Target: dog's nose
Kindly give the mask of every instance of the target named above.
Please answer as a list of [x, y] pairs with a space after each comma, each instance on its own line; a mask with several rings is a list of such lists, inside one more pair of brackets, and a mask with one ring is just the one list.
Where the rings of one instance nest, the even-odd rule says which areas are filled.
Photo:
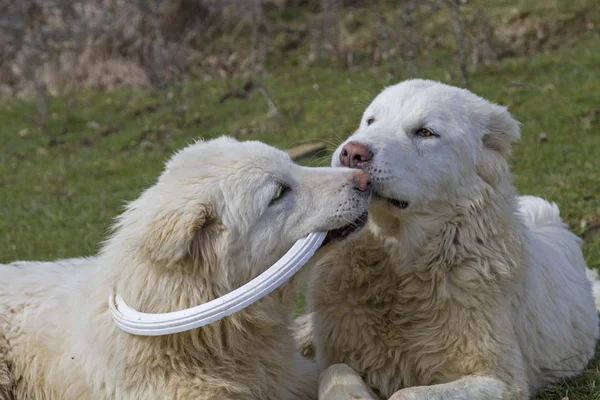
[[368, 147], [362, 143], [351, 141], [346, 144], [342, 149], [340, 156], [340, 161], [342, 165], [347, 167], [354, 168], [363, 168], [366, 164], [372, 157], [372, 153]]
[[353, 178], [354, 186], [356, 189], [362, 192], [366, 191], [370, 184], [370, 178], [369, 174], [365, 171], [362, 171], [362, 170], [355, 173]]

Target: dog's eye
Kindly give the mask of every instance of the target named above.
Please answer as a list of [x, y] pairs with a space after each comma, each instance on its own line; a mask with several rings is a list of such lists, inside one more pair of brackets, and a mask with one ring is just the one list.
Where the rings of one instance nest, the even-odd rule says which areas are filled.
[[366, 122], [367, 122], [367, 125], [370, 125], [375, 122], [375, 118], [373, 117], [369, 117], [371, 118], [368, 118]]
[[283, 185], [279, 185], [274, 195], [269, 204], [269, 206], [270, 206], [282, 198], [285, 194], [291, 190], [290, 186], [285, 185], [281, 184]]
[[415, 135], [418, 136], [426, 138], [437, 136], [439, 136], [431, 130], [427, 128], [421, 128], [415, 131]]

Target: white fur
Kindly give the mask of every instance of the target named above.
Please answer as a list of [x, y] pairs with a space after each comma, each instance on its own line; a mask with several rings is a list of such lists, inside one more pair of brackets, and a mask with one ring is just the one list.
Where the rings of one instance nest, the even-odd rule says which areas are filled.
[[[316, 399], [318, 375], [315, 365], [296, 354], [289, 328], [293, 307], [293, 283], [287, 284], [243, 311], [204, 327], [179, 334], [156, 337], [133, 336], [119, 330], [112, 322], [107, 302], [111, 289], [116, 289], [132, 307], [144, 312], [167, 312], [194, 306], [229, 292], [262, 272], [287, 251], [295, 241], [314, 231], [330, 230], [344, 226], [364, 212], [368, 203], [368, 192], [357, 191], [351, 183], [356, 170], [327, 168], [315, 169], [294, 165], [287, 154], [258, 142], [238, 142], [230, 137], [192, 144], [172, 157], [158, 181], [127, 206], [115, 225], [113, 233], [96, 257], [47, 262], [17, 262], [0, 267], [0, 400], [40, 399]], [[292, 189], [269, 206], [281, 182]]]
[[[586, 268], [580, 247], [580, 239], [567, 230], [556, 205], [532, 196], [517, 196], [506, 159], [511, 143], [520, 137], [520, 127], [504, 107], [492, 104], [470, 92], [431, 81], [411, 80], [385, 89], [366, 109], [359, 128], [347, 141], [361, 142], [372, 150], [373, 157], [364, 168], [371, 174], [376, 198], [370, 206], [371, 224], [356, 240], [331, 247], [329, 253], [317, 261], [309, 287], [309, 306], [313, 313], [299, 321], [298, 335], [301, 345], [314, 342], [317, 359], [323, 369], [341, 362], [350, 365], [380, 397], [396, 399], [525, 399], [547, 385], [580, 374], [594, 354], [599, 332], [590, 279], [594, 280], [597, 306], [600, 298], [598, 277]], [[416, 132], [424, 126], [436, 134], [426, 138]], [[405, 209], [394, 206], [390, 199], [409, 202]], [[333, 165], [340, 165], [339, 155], [344, 144], [333, 155]]]

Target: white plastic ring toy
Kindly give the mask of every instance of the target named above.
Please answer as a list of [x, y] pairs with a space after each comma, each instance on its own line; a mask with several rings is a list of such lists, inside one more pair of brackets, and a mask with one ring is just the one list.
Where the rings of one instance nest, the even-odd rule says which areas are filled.
[[147, 336], [157, 336], [183, 332], [206, 325], [232, 314], [254, 303], [270, 293], [289, 279], [305, 264], [320, 247], [326, 236], [324, 232], [310, 233], [306, 238], [298, 240], [286, 254], [262, 274], [235, 290], [223, 296], [200, 305], [183, 310], [166, 313], [145, 313], [139, 312], [128, 306], [120, 295], [111, 293], [109, 297], [109, 307], [116, 325], [124, 331], [133, 334]]

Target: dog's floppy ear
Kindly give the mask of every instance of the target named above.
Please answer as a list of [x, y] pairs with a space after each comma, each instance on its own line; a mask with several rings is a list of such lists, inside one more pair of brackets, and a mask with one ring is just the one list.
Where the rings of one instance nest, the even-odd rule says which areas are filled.
[[520, 140], [521, 135], [520, 128], [520, 123], [511, 116], [506, 107], [494, 105], [492, 110], [488, 115], [485, 127], [485, 132], [483, 138], [483, 143], [485, 147], [496, 151], [505, 156], [509, 154], [511, 145], [512, 142]]
[[154, 216], [144, 232], [141, 245], [151, 262], [166, 265], [172, 265], [191, 257], [197, 259], [213, 253], [210, 249], [218, 232], [222, 226], [212, 206], [207, 204], [202, 204], [198, 207], [183, 207], [176, 209], [159, 210]]

